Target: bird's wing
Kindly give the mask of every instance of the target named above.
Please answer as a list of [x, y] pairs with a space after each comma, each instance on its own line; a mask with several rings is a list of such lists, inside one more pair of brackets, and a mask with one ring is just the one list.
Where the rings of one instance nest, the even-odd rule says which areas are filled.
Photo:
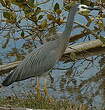
[[40, 75], [46, 72], [52, 68], [58, 59], [59, 55], [58, 54], [57, 48], [54, 44], [54, 47], [51, 47], [51, 45], [47, 45], [45, 46], [43, 48], [43, 46], [40, 48], [36, 50], [38, 51], [34, 51], [29, 55], [28, 56], [25, 60], [24, 60], [19, 68], [20, 69], [21, 67], [21, 74], [24, 74], [21, 76], [25, 77], [23, 76], [26, 75], [26, 77], [30, 75], [30, 74], [34, 76]]
[[22, 62], [23, 63], [20, 63], [16, 69], [4, 80], [3, 85], [9, 85], [14, 82], [17, 81], [23, 80], [28, 78], [31, 77], [43, 74], [44, 73], [51, 69], [55, 64], [56, 62], [59, 58], [59, 50], [58, 46], [59, 48], [57, 41], [54, 41], [47, 43], [36, 50], [32, 51]]

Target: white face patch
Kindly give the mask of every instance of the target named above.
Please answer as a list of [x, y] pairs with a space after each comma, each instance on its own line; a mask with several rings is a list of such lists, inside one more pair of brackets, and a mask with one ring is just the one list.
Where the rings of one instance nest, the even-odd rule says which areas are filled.
[[80, 5], [78, 6], [79, 10], [80, 11], [88, 11], [88, 6], [86, 5]]

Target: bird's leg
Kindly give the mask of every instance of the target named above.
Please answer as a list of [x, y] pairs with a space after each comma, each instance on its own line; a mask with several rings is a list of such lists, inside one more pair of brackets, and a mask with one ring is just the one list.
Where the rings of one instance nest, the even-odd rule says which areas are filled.
[[44, 92], [45, 96], [48, 96], [48, 92], [46, 80], [45, 78], [44, 83]]
[[41, 97], [40, 86], [40, 82], [38, 76], [36, 80], [37, 80], [36, 83], [37, 81], [36, 86], [37, 97], [40, 98]]
[[36, 83], [36, 87], [39, 88], [40, 88], [40, 82], [38, 77], [37, 76]]

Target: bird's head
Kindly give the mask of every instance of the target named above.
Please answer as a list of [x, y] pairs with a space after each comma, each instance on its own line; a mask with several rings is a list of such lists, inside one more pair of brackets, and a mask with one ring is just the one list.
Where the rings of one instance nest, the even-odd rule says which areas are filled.
[[86, 5], [80, 4], [79, 3], [78, 8], [79, 12], [87, 11], [91, 10], [89, 11], [94, 10], [101, 10], [97, 7], [91, 7]]

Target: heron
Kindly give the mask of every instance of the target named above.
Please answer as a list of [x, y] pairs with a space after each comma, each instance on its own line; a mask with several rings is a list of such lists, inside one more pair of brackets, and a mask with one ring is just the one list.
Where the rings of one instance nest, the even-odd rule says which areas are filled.
[[15, 82], [24, 80], [29, 78], [34, 77], [40, 76], [51, 70], [54, 66], [59, 60], [64, 52], [67, 46], [69, 38], [70, 35], [72, 30], [73, 24], [74, 19], [77, 11], [95, 10], [97, 9], [97, 8], [86, 6], [88, 5], [82, 5], [78, 3], [77, 3], [71, 7], [69, 11], [69, 13], [67, 18], [67, 22], [64, 30], [61, 35], [57, 34], [54, 35], [57, 39], [48, 42], [40, 46], [39, 48], [35, 49], [25, 57], [25, 59], [12, 71], [10, 73], [4, 80], [2, 83], [2, 86], [8, 86]]

